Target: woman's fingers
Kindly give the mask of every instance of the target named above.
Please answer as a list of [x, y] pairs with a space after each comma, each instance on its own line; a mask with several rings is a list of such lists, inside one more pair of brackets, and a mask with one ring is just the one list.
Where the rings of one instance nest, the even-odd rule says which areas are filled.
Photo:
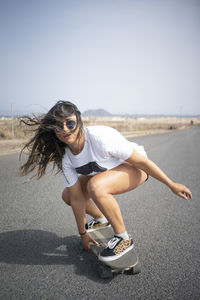
[[188, 188], [181, 184], [177, 183], [173, 183], [173, 186], [171, 188], [174, 193], [186, 200], [189, 198], [192, 200], [192, 194], [190, 190]]

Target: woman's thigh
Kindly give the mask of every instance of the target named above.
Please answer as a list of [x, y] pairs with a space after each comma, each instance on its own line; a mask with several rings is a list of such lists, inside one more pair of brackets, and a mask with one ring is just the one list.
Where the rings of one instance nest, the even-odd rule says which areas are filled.
[[95, 189], [102, 190], [103, 193], [118, 194], [124, 193], [136, 188], [137, 187], [146, 181], [147, 177], [147, 174], [143, 171], [134, 167], [127, 163], [124, 163], [110, 170], [105, 171], [94, 176], [89, 180], [88, 185], [88, 189], [90, 190], [92, 189], [94, 193]]

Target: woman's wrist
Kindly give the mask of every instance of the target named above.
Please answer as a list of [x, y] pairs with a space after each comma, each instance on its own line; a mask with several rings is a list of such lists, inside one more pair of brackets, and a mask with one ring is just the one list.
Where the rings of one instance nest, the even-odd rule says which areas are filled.
[[174, 184], [174, 183], [170, 178], [166, 184], [170, 189], [172, 189]]
[[87, 233], [86, 229], [84, 232], [79, 232], [79, 233], [81, 237], [85, 235]]

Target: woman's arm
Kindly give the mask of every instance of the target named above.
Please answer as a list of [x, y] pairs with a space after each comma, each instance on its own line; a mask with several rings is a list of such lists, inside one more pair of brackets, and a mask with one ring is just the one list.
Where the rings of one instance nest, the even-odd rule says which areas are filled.
[[126, 161], [130, 164], [137, 168], [142, 170], [151, 176], [165, 184], [176, 194], [181, 197], [185, 199], [189, 199], [188, 198], [192, 199], [192, 194], [188, 188], [181, 184], [173, 182], [155, 163], [137, 152], [134, 149], [131, 155]]
[[70, 202], [76, 221], [78, 229], [84, 249], [89, 250], [90, 248], [89, 242], [90, 243], [91, 242], [95, 244], [99, 244], [86, 232], [85, 225], [85, 216], [86, 212], [85, 201], [82, 191], [81, 186], [79, 180], [73, 185], [74, 186], [68, 188], [70, 200]]

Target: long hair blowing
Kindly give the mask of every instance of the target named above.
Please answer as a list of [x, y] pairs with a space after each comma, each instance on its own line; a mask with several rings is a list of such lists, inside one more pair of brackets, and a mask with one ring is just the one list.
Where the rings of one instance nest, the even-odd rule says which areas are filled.
[[62, 122], [65, 118], [75, 113], [77, 120], [77, 124], [73, 132], [79, 127], [78, 139], [80, 138], [83, 128], [83, 124], [81, 118], [81, 114], [77, 107], [72, 103], [68, 101], [58, 101], [50, 110], [48, 113], [41, 117], [34, 116], [33, 118], [27, 117], [20, 121], [30, 127], [34, 134], [34, 135], [23, 148], [20, 155], [20, 159], [24, 152], [28, 150], [28, 158], [26, 162], [20, 168], [20, 173], [22, 176], [26, 175], [35, 169], [38, 168], [37, 178], [41, 178], [45, 173], [45, 171], [48, 164], [51, 160], [53, 163], [53, 168], [57, 165], [58, 170], [62, 170], [62, 159], [65, 153], [65, 148], [67, 145], [59, 140], [56, 135], [54, 130], [55, 130], [57, 124]]

